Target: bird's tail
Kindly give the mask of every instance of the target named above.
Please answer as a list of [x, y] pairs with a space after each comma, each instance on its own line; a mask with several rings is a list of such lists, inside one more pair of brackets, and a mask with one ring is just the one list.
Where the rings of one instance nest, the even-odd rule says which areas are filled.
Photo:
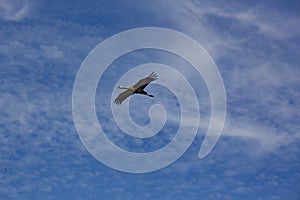
[[147, 96], [151, 97], [155, 97], [153, 95], [149, 94], [147, 94]]

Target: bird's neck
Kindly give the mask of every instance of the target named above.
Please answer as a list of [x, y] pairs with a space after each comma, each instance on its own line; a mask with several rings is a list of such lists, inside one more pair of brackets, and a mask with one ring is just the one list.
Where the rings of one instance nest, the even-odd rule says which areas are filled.
[[136, 89], [132, 86], [128, 86], [127, 89], [134, 91]]
[[131, 86], [121, 86], [118, 88], [122, 89], [126, 89], [133, 90], [135, 89]]

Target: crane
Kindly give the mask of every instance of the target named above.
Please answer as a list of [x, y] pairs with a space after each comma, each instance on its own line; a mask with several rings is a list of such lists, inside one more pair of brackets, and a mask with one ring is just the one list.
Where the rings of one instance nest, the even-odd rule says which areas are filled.
[[114, 101], [115, 104], [119, 105], [128, 97], [134, 94], [140, 94], [145, 95], [151, 97], [155, 97], [152, 95], [147, 93], [144, 89], [147, 85], [158, 78], [158, 75], [154, 72], [153, 72], [148, 76], [140, 80], [135, 84], [127, 87], [119, 85], [117, 88], [122, 89], [126, 89], [126, 91], [122, 92]]

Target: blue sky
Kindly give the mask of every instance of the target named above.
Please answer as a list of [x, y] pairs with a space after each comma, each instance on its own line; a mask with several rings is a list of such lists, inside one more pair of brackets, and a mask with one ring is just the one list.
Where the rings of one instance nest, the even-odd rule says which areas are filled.
[[[179, 199], [299, 199], [300, 163], [300, 123], [299, 108], [300, 92], [299, 70], [300, 56], [299, 50], [300, 34], [300, 3], [296, 1], [207, 1], [128, 1], [60, 1], [0, 0], [0, 165], [0, 199]], [[206, 120], [201, 124], [196, 139], [183, 156], [171, 165], [161, 170], [144, 174], [132, 174], [116, 171], [102, 164], [87, 151], [81, 142], [75, 128], [72, 113], [72, 91], [76, 74], [83, 60], [93, 48], [105, 39], [122, 31], [145, 26], [155, 26], [173, 29], [185, 33], [203, 45], [217, 65], [224, 80], [227, 98], [227, 116], [223, 133], [213, 151], [204, 159], [200, 160], [197, 155], [203, 139]], [[137, 51], [122, 57], [114, 63], [100, 82], [106, 90], [97, 91], [96, 100], [96, 108], [99, 121], [107, 131], [108, 137], [121, 147], [132, 151], [141, 152], [156, 149], [166, 144], [171, 140], [173, 131], [179, 126], [168, 120], [161, 134], [147, 142], [131, 138], [122, 133], [113, 123], [106, 105], [110, 105], [110, 97], [106, 98], [106, 92], [112, 88], [121, 75], [135, 65], [154, 61], [161, 62], [182, 70], [186, 75], [193, 74], [186, 68], [188, 64], [170, 55], [155, 51]], [[139, 124], [144, 125], [149, 122], [148, 109], [154, 101], [136, 96], [130, 100], [132, 118]], [[153, 84], [146, 88], [153, 93], [157, 91], [155, 101], [163, 104], [172, 115], [178, 117], [178, 104], [174, 95], [167, 89]], [[190, 76], [190, 83], [199, 88], [196, 92], [201, 101], [203, 119], [209, 116], [209, 99], [203, 81]], [[146, 105], [140, 111], [136, 105]]]

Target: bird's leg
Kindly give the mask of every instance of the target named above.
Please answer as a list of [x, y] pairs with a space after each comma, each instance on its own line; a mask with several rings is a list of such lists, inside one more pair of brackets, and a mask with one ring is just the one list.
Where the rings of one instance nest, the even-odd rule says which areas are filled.
[[153, 98], [154, 96], [150, 94], [149, 94], [145, 91], [143, 89], [142, 94], [143, 94]]

